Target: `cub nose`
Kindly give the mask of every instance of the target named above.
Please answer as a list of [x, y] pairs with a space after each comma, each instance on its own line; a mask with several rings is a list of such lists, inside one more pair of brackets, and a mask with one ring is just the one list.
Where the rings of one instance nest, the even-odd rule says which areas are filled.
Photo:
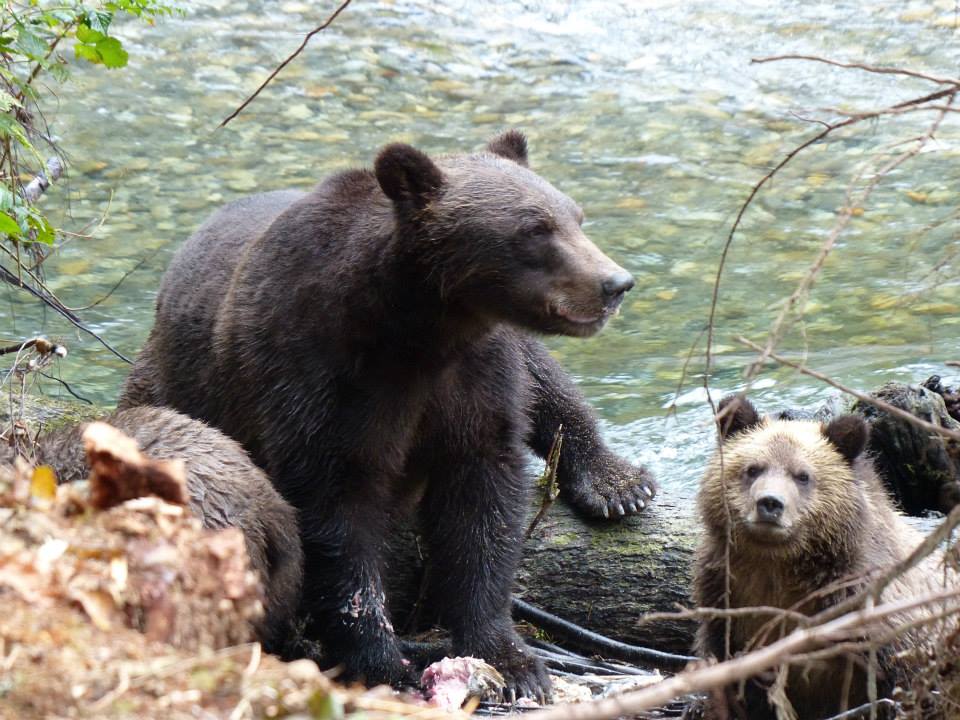
[[635, 282], [633, 276], [626, 271], [620, 270], [602, 281], [601, 286], [604, 295], [607, 302], [620, 298], [634, 286]]
[[782, 515], [785, 507], [782, 499], [773, 495], [766, 495], [757, 500], [757, 512], [759, 520], [770, 522], [778, 522]]

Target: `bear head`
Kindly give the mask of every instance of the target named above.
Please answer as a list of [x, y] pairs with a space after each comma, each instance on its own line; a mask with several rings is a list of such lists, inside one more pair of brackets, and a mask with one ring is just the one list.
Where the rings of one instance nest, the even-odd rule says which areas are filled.
[[720, 445], [709, 466], [700, 489], [699, 507], [708, 530], [719, 539], [728, 536], [735, 547], [742, 543], [755, 555], [810, 556], [830, 547], [839, 552], [857, 541], [867, 507], [866, 466], [862, 457], [868, 438], [868, 425], [860, 415], [841, 415], [828, 423], [761, 418], [752, 404], [741, 396], [728, 396], [719, 403], [717, 417]]
[[494, 138], [482, 153], [431, 157], [406, 144], [391, 144], [378, 155], [374, 171], [381, 190], [393, 204], [398, 238], [421, 265], [421, 276], [433, 283], [445, 302], [492, 322], [509, 322], [537, 332], [582, 336], [594, 335], [617, 310], [634, 281], [631, 275], [601, 252], [582, 232], [583, 212], [575, 202], [528, 168], [526, 137], [513, 130]]

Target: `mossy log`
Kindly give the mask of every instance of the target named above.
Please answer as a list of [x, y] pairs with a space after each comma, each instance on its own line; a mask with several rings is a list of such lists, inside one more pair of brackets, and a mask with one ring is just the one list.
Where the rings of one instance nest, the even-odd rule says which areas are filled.
[[694, 513], [694, 498], [683, 492], [670, 492], [669, 487], [644, 513], [618, 522], [584, 521], [561, 502], [556, 502], [526, 542], [523, 561], [517, 577], [518, 595], [530, 603], [555, 615], [615, 639], [664, 651], [684, 654], [690, 652], [695, 624], [689, 621], [672, 620], [640, 625], [639, 620], [645, 613], [676, 610], [680, 606], [689, 607], [692, 557], [700, 531]]

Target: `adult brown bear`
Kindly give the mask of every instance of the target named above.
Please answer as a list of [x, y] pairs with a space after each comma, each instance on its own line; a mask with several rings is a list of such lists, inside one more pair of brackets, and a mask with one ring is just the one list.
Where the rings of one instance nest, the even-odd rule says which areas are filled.
[[307, 193], [273, 192], [238, 201], [215, 214], [184, 244], [166, 273], [157, 302], [156, 323], [124, 389], [120, 405], [165, 404], [216, 425], [243, 444], [300, 514], [306, 573], [301, 611], [327, 654], [324, 660], [342, 665], [347, 677], [400, 684], [414, 680], [389, 621], [381, 578], [393, 518], [417, 506], [432, 559], [431, 589], [452, 635], [454, 653], [484, 657], [506, 676], [509, 694], [549, 695], [549, 678], [514, 630], [509, 616], [510, 592], [530, 483], [524, 468], [524, 441], [543, 454], [559, 421], [568, 427], [560, 478], [569, 497], [592, 515], [640, 510], [655, 492], [651, 476], [617, 458], [603, 446], [584, 400], [549, 355], [522, 331], [585, 336], [595, 334], [618, 308], [634, 279], [602, 253], [581, 231], [582, 211], [573, 201], [527, 168], [526, 140], [518, 132], [507, 132], [479, 153], [431, 158], [407, 144], [388, 145], [378, 154], [374, 170], [342, 171]]

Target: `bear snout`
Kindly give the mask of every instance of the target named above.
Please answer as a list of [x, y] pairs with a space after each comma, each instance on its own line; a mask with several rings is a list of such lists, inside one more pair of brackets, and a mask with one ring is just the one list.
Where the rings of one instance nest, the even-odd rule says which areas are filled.
[[613, 309], [620, 305], [626, 292], [632, 289], [635, 283], [633, 276], [625, 270], [620, 269], [601, 281], [601, 290], [605, 307]]
[[784, 513], [785, 505], [784, 500], [780, 496], [769, 494], [761, 497], [756, 501], [756, 510], [758, 522], [779, 523]]

